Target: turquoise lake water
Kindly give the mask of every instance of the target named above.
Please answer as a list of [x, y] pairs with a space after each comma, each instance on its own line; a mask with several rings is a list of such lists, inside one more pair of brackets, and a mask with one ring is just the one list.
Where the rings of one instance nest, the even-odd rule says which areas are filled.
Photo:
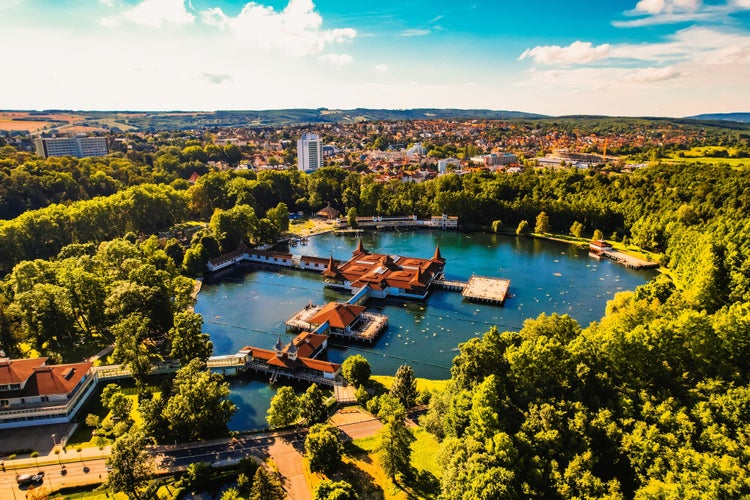
[[[369, 301], [368, 306], [389, 317], [389, 327], [373, 345], [333, 345], [328, 352], [328, 360], [342, 362], [348, 355], [359, 353], [368, 358], [374, 374], [392, 375], [401, 364], [410, 363], [417, 376], [438, 379], [448, 378], [452, 359], [458, 354], [458, 344], [487, 331], [493, 325], [502, 330], [519, 330], [525, 319], [544, 313], [568, 314], [584, 326], [602, 317], [608, 300], [620, 291], [633, 289], [651, 279], [655, 271], [633, 271], [606, 259], [599, 261], [567, 244], [550, 241], [485, 234], [417, 231], [401, 233], [396, 232], [368, 233], [363, 236], [364, 247], [375, 252], [425, 258], [431, 258], [438, 243], [445, 262], [446, 279], [468, 280], [472, 274], [510, 279], [510, 296], [502, 307], [463, 301], [460, 293], [434, 289], [425, 302]], [[218, 282], [204, 285], [194, 309], [204, 317], [204, 330], [210, 334], [216, 355], [235, 353], [248, 344], [271, 349], [279, 334], [285, 342], [293, 337], [285, 332], [284, 321], [310, 302], [320, 304], [333, 300], [346, 301], [351, 295], [325, 288], [319, 273], [287, 270], [253, 270], [227, 274]], [[263, 428], [265, 414], [275, 390], [263, 382], [244, 378], [231, 379], [232, 397], [239, 410], [230, 423], [232, 430]], [[358, 239], [329, 233], [310, 238], [307, 245], [294, 246], [290, 251], [297, 254], [349, 259]]]

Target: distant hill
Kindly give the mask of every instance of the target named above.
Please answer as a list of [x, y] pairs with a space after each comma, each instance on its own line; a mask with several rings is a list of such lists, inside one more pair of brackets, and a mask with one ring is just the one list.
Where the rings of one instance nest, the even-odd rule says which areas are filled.
[[746, 112], [737, 112], [733, 113], [723, 113], [703, 114], [687, 117], [687, 119], [704, 120], [709, 120], [730, 121], [737, 122], [750, 123], [750, 113]]
[[[71, 120], [78, 126], [95, 127], [124, 131], [136, 130], [151, 131], [222, 127], [267, 127], [288, 126], [325, 123], [351, 123], [384, 120], [453, 119], [488, 119], [492, 120], [545, 118], [544, 115], [514, 111], [477, 109], [443, 109], [431, 108], [394, 110], [358, 108], [348, 110], [320, 108], [316, 109], [246, 110], [222, 110], [213, 112], [193, 111], [166, 111], [162, 112], [124, 111], [64, 111], [56, 110], [34, 111], [15, 111], [13, 120], [19, 121], [21, 115], [26, 120], [43, 120], [46, 116], [49, 120], [62, 114], [72, 116]], [[20, 129], [20, 122], [12, 125]]]

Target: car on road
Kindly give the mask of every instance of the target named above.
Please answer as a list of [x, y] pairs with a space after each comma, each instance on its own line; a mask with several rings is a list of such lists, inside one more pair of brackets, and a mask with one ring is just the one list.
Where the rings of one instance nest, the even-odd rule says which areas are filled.
[[39, 472], [35, 474], [24, 474], [17, 476], [16, 480], [18, 485], [22, 486], [34, 484], [42, 484], [44, 476], [44, 472]]

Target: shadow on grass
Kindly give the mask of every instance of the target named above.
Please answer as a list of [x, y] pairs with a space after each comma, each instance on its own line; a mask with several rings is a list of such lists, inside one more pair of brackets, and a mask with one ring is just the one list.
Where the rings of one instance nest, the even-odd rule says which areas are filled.
[[369, 384], [368, 384], [370, 389], [374, 392], [374, 396], [375, 396], [381, 395], [389, 391], [387, 390], [385, 386], [381, 383], [375, 380], [370, 379]]
[[383, 489], [376, 482], [374, 477], [367, 472], [360, 469], [353, 463], [342, 463], [341, 467], [334, 480], [342, 479], [350, 483], [358, 493], [361, 500], [385, 500], [385, 495]]
[[440, 483], [435, 475], [428, 471], [416, 470], [412, 470], [408, 476], [400, 478], [403, 480], [397, 485], [408, 494], [410, 498], [426, 499], [431, 498], [437, 498], [440, 492]]
[[348, 456], [369, 464], [373, 462], [369, 455], [368, 451], [362, 448], [350, 441], [343, 442], [344, 454]]

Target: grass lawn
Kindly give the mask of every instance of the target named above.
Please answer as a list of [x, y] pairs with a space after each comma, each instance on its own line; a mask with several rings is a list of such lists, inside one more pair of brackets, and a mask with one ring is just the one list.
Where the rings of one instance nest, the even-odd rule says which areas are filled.
[[307, 236], [311, 234], [316, 234], [334, 229], [334, 225], [326, 219], [304, 217], [295, 221], [290, 221], [290, 223], [288, 232], [293, 235], [298, 236]]
[[92, 490], [90, 491], [81, 491], [70, 493], [60, 495], [56, 493], [52, 498], [61, 498], [65, 500], [128, 500], [127, 494], [119, 493], [113, 494], [103, 490]]
[[[725, 164], [733, 167], [750, 166], [750, 158], [730, 158], [711, 156], [705, 156], [719, 150], [724, 150], [730, 155], [736, 155], [738, 149], [734, 148], [726, 148], [718, 146], [706, 146], [704, 147], [695, 147], [689, 150], [674, 153], [668, 158], [660, 159], [664, 162], [677, 163], [701, 163], [713, 165]], [[684, 156], [677, 156], [680, 152]]]
[[[433, 392], [444, 389], [449, 382], [449, 380], [435, 380], [420, 378], [416, 378], [417, 386], [417, 390], [420, 392], [428, 391]], [[384, 391], [388, 391], [393, 383], [394, 378], [393, 376], [373, 375], [371, 379], [376, 387], [380, 387]]]
[[[89, 402], [80, 414], [80, 424], [78, 428], [68, 441], [67, 448], [70, 449], [94, 447], [97, 446], [96, 437], [91, 433], [94, 429], [85, 425], [84, 420], [89, 413], [97, 414], [102, 422], [108, 422], [112, 423], [110, 413], [101, 403], [101, 391], [94, 397], [90, 398]], [[136, 387], [122, 387], [122, 391], [131, 402], [132, 406], [130, 416], [134, 426], [142, 426], [143, 420], [138, 410], [139, 404]], [[154, 397], [160, 397], [160, 388], [155, 386], [149, 387], [154, 393]], [[107, 439], [106, 445], [112, 444], [111, 440]]]
[[377, 455], [378, 436], [374, 436], [355, 440], [346, 444], [343, 471], [332, 480], [343, 479], [351, 483], [360, 494], [361, 499], [403, 500], [411, 498], [436, 498], [439, 492], [439, 477], [440, 471], [437, 459], [440, 445], [431, 434], [420, 428], [416, 428], [412, 430], [416, 440], [412, 445], [412, 457], [413, 475], [401, 484], [394, 483], [382, 470]]

